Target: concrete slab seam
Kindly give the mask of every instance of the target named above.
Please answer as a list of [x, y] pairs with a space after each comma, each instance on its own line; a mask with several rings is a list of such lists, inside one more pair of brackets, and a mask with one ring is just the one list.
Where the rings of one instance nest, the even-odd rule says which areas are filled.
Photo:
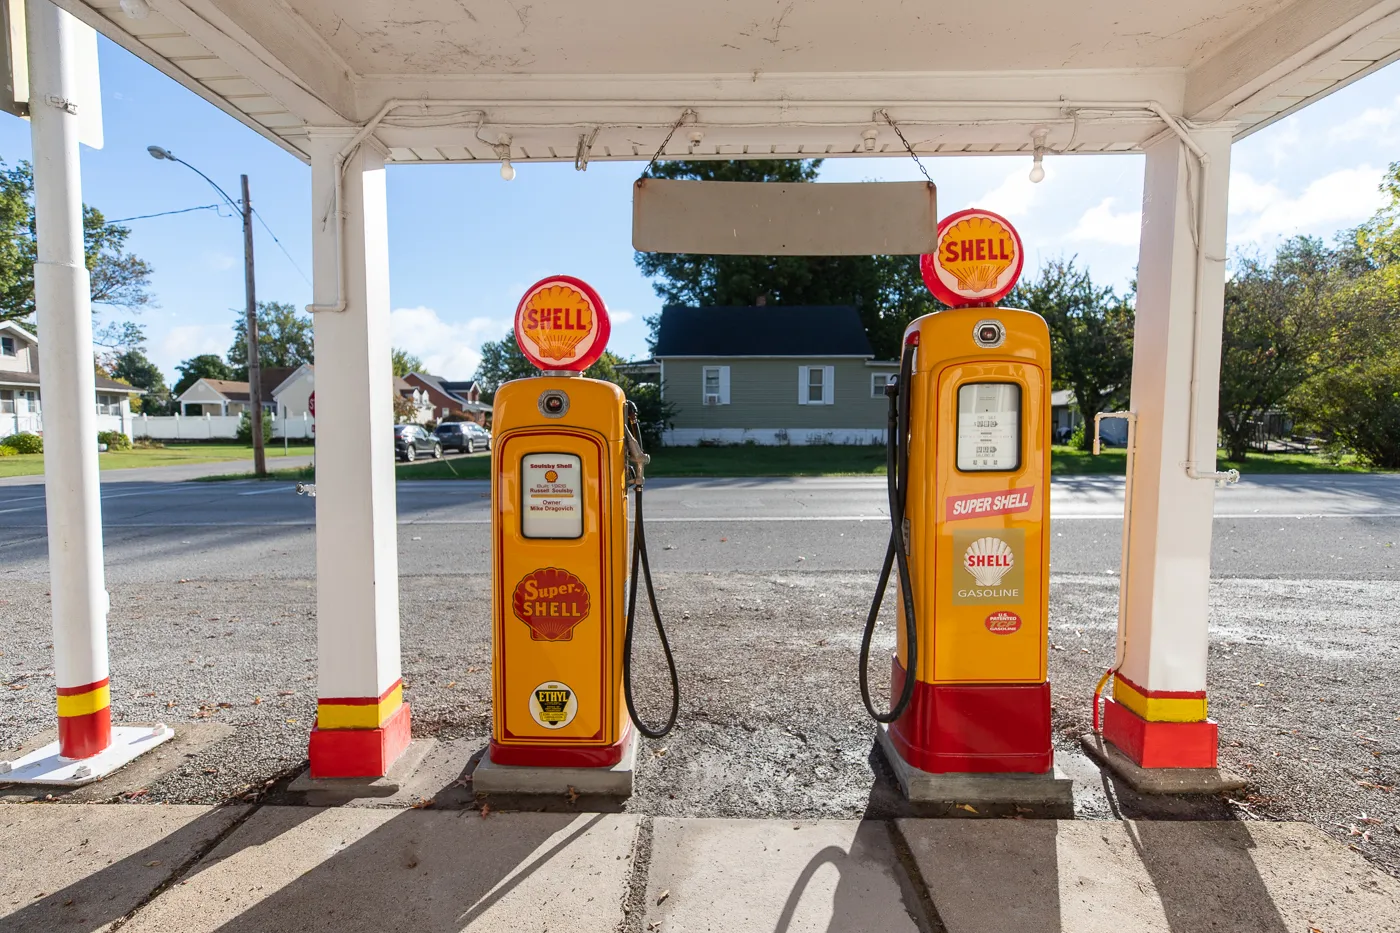
[[223, 830], [213, 836], [203, 845], [197, 848], [188, 859], [176, 867], [164, 881], [146, 894], [129, 912], [112, 922], [107, 933], [114, 933], [136, 917], [144, 908], [166, 892], [181, 882], [192, 870], [257, 812], [263, 807], [262, 803], [242, 804], [225, 803], [213, 809], [230, 806], [244, 806], [244, 812], [231, 821]]
[[636, 833], [633, 840], [628, 888], [622, 904], [623, 917], [617, 933], [643, 933], [647, 909], [647, 892], [654, 837], [653, 816], [643, 815], [638, 818]]
[[906, 909], [912, 907], [907, 901], [911, 894], [918, 906], [918, 914], [912, 909], [908, 910], [911, 918], [919, 929], [928, 933], [949, 933], [933, 899], [929, 887], [920, 870], [910, 845], [897, 821], [889, 820], [884, 822], [902, 874], [900, 886], [906, 898]]

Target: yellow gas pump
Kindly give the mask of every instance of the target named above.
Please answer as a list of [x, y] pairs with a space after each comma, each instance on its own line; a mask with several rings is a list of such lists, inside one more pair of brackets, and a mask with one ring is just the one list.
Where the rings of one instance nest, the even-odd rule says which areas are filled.
[[[886, 746], [912, 767], [928, 772], [1049, 772], [1053, 766], [1050, 738], [1050, 692], [1047, 678], [1050, 436], [1050, 349], [1047, 325], [1037, 314], [995, 306], [1013, 288], [1023, 263], [1023, 245], [1009, 222], [987, 211], [970, 210], [951, 215], [939, 224], [938, 252], [922, 258], [923, 275], [934, 295], [953, 309], [919, 317], [906, 329], [899, 378], [890, 386], [889, 481], [892, 535], [862, 644], [860, 677], [863, 696], [872, 716], [889, 726]], [[886, 584], [893, 566], [898, 566], [897, 613], [902, 622], [892, 668], [893, 707], [885, 714], [873, 708], [866, 677], [870, 644]]]
[[[642, 734], [657, 738], [673, 728], [678, 707], [675, 667], [656, 606], [646, 554], [641, 503], [645, 461], [634, 409], [618, 386], [580, 375], [603, 353], [610, 331], [606, 309], [597, 293], [580, 279], [555, 275], [531, 286], [516, 311], [515, 333], [522, 352], [544, 375], [502, 384], [494, 398], [492, 459], [493, 733], [489, 754], [493, 764], [550, 767], [608, 767], [619, 763], [631, 738], [628, 715], [633, 711], [630, 670], [638, 569], [643, 573], [673, 688], [670, 718], [660, 729], [651, 729], [632, 716]], [[624, 616], [623, 600], [628, 566], [628, 487], [636, 496], [631, 601]]]

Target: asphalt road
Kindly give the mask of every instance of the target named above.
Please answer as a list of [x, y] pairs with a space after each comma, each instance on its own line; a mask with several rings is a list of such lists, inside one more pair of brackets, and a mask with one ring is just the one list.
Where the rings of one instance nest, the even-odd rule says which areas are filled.
[[[888, 531], [882, 478], [846, 478], [652, 480], [645, 495], [654, 566], [659, 572], [804, 571], [870, 571], [878, 568]], [[276, 482], [166, 483], [122, 479], [103, 482], [104, 537], [110, 582], [158, 582], [182, 579], [306, 579], [314, 576], [314, 499], [296, 496], [293, 484]], [[1400, 475], [1259, 476], [1217, 492], [1212, 558], [1214, 576], [1295, 579], [1400, 580]], [[410, 482], [398, 483], [400, 571], [405, 578], [485, 571], [489, 568], [489, 487], [484, 481]], [[1118, 572], [1123, 481], [1112, 477], [1057, 478], [1052, 487], [1052, 573], [1105, 574]], [[42, 580], [46, 575], [45, 512], [42, 486], [0, 487], [0, 579]]]
[[[1400, 604], [1400, 475], [1328, 477], [1261, 477], [1219, 492], [1214, 540], [1210, 658], [1211, 714], [1221, 723], [1221, 763], [1252, 780], [1246, 791], [1226, 799], [1141, 798], [1101, 776], [1078, 750], [1076, 737], [1087, 730], [1092, 685], [1113, 657], [1122, 481], [1102, 477], [1059, 480], [1052, 491], [1050, 671], [1057, 761], [1076, 778], [1079, 817], [1305, 818], [1400, 875], [1400, 701], [1392, 688], [1400, 668], [1393, 607]], [[881, 479], [657, 480], [648, 489], [648, 514], [658, 594], [681, 671], [681, 718], [675, 734], [644, 745], [629, 811], [682, 816], [888, 817], [909, 812], [878, 753], [856, 687], [859, 634], [887, 531]], [[315, 704], [314, 503], [283, 483], [164, 483], [109, 477], [103, 486], [114, 709], [121, 719], [232, 727], [226, 739], [182, 757], [183, 765], [139, 791], [145, 801], [216, 802], [280, 784], [303, 766]], [[485, 744], [490, 722], [489, 496], [485, 483], [399, 483], [402, 668], [417, 735], [442, 739], [463, 778], [436, 796], [437, 806], [481, 806], [469, 791], [471, 763]], [[0, 487], [0, 751], [54, 725], [42, 486]], [[639, 633], [638, 695], [647, 719], [660, 718], [668, 698], [651, 631]], [[894, 637], [889, 598], [874, 657], [887, 657]], [[888, 666], [876, 660], [870, 674], [877, 698], [887, 699]], [[562, 798], [542, 805], [576, 807]]]

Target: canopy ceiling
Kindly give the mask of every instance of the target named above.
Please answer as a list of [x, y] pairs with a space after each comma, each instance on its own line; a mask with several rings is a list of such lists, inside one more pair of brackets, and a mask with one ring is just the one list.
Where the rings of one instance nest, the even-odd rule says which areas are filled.
[[887, 113], [921, 155], [1028, 151], [1038, 129], [1052, 151], [1135, 151], [1164, 128], [1149, 102], [1192, 122], [1232, 121], [1243, 136], [1400, 57], [1400, 0], [979, 0], [975, 3], [910, 3], [899, 0], [720, 0], [687, 4], [613, 0], [148, 0], [149, 16], [124, 14], [118, 0], [58, 0], [59, 5], [290, 151], [306, 159], [308, 131], [371, 121], [390, 100], [415, 102], [386, 113], [374, 132], [395, 161], [576, 160], [649, 158], [683, 114], [665, 154], [690, 157], [889, 155], [904, 147], [879, 111]]

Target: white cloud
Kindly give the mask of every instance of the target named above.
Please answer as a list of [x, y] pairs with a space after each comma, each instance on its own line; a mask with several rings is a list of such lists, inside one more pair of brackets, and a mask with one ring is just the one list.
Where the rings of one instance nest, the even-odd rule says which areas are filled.
[[1075, 240], [1104, 243], [1112, 245], [1137, 245], [1140, 237], [1141, 221], [1140, 210], [1114, 211], [1115, 197], [1107, 197], [1095, 206], [1086, 210], [1068, 237]]
[[1231, 188], [1232, 212], [1249, 216], [1232, 231], [1231, 240], [1248, 242], [1301, 233], [1329, 234], [1339, 228], [1360, 222], [1384, 205], [1384, 198], [1378, 189], [1382, 171], [1365, 164], [1352, 168], [1340, 169], [1313, 181], [1297, 196], [1290, 197], [1271, 183], [1260, 184], [1244, 173], [1233, 174]]
[[203, 258], [205, 265], [210, 269], [216, 271], [226, 271], [233, 268], [239, 260], [234, 256], [229, 254], [205, 251]]
[[633, 312], [624, 310], [609, 311], [608, 315], [611, 325], [621, 325], [633, 320], [635, 316]]
[[443, 321], [436, 310], [422, 306], [414, 308], [399, 308], [391, 311], [392, 345], [421, 359], [428, 372], [453, 380], [467, 379], [475, 373], [481, 359], [480, 348], [483, 343], [500, 339], [511, 327], [511, 320], [486, 317], [474, 317], [462, 322]]
[[1389, 107], [1368, 108], [1360, 114], [1331, 128], [1328, 134], [1328, 141], [1335, 144], [1372, 139], [1378, 135], [1384, 134], [1394, 126], [1400, 116], [1400, 98]]
[[223, 357], [233, 340], [233, 329], [225, 325], [179, 325], [172, 328], [156, 340], [151, 358], [167, 372], [173, 372], [176, 365], [191, 357], [203, 354], [212, 354]]
[[1040, 185], [1028, 181], [1029, 167], [1021, 160], [1017, 160], [1017, 168], [1005, 177], [1001, 184], [973, 202], [978, 207], [1010, 218], [1025, 217], [1039, 198], [1041, 185], [1048, 184], [1053, 178], [1053, 172], [1047, 161], [1045, 166], [1046, 178]]

